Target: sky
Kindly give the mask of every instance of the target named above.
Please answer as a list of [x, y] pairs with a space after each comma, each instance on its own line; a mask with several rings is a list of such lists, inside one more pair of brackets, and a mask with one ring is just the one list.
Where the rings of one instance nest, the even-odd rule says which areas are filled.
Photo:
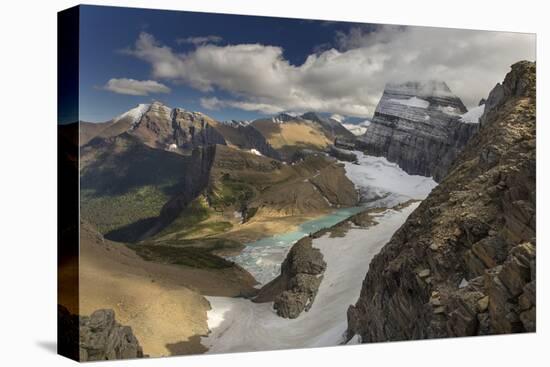
[[443, 80], [468, 108], [476, 106], [507, 73], [511, 64], [520, 60], [535, 60], [535, 35], [530, 34], [371, 24], [157, 10], [112, 7], [82, 6], [80, 18], [80, 120], [96, 122], [106, 121], [140, 104], [158, 100], [167, 105], [205, 113], [219, 120], [250, 120], [283, 112], [300, 113], [310, 111], [338, 115], [351, 122], [371, 117], [387, 83], [417, 80]]

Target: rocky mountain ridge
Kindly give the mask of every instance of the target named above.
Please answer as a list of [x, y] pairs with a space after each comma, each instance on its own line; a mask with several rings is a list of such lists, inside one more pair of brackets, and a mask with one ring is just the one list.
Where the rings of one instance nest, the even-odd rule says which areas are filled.
[[358, 302], [348, 310], [348, 339], [358, 334], [362, 342], [371, 342], [524, 332], [531, 332], [536, 330], [536, 235], [535, 231], [536, 141], [536, 68], [534, 63], [523, 61], [514, 64], [502, 83], [497, 85], [489, 95], [480, 128], [451, 167], [448, 174], [407, 220], [370, 264]]
[[[269, 122], [276, 125], [286, 123], [301, 124], [309, 124], [316, 127], [314, 132], [324, 136], [327, 144], [336, 138], [342, 138], [353, 139], [353, 135], [338, 121], [330, 118], [324, 118], [313, 112], [306, 113], [300, 116], [286, 113], [282, 113], [269, 119], [261, 119], [253, 121], [230, 121], [220, 122], [200, 112], [194, 112], [179, 108], [171, 108], [160, 102], [156, 101], [149, 104], [141, 104], [109, 121], [102, 123], [93, 123], [81, 122], [79, 127], [80, 131], [80, 146], [85, 146], [95, 139], [108, 139], [124, 134], [131, 134], [150, 147], [180, 153], [189, 152], [196, 148], [211, 145], [231, 145], [243, 149], [252, 150], [272, 158], [281, 159], [281, 155], [269, 142], [275, 130], [285, 130], [272, 127], [260, 128]], [[302, 134], [303, 143], [307, 145], [309, 140], [307, 134]], [[292, 138], [284, 143], [293, 144]]]

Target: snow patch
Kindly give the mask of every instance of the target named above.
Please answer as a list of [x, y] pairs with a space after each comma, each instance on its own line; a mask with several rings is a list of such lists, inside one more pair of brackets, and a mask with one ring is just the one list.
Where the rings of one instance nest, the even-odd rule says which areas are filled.
[[401, 169], [396, 163], [392, 163], [383, 157], [379, 157], [369, 156], [360, 151], [351, 151], [357, 156], [358, 164], [347, 162], [343, 162], [346, 172], [347, 177], [352, 181], [361, 194], [364, 199], [373, 199], [390, 194], [395, 194], [403, 196], [407, 198], [421, 200], [425, 198], [437, 184], [431, 177], [427, 177], [416, 175], [410, 175]]
[[485, 110], [485, 104], [478, 106], [471, 109], [467, 112], [464, 114], [460, 116], [460, 120], [465, 123], [479, 123], [479, 119], [483, 114]]
[[460, 115], [460, 111], [458, 111], [455, 107], [449, 106], [438, 106], [437, 109], [442, 112], [449, 115], [454, 116]]
[[363, 121], [358, 123], [352, 124], [354, 123], [343, 123], [342, 126], [343, 126], [354, 135], [359, 136], [365, 134], [367, 130], [368, 126], [370, 126], [371, 122], [372, 121], [366, 120]]
[[330, 119], [332, 119], [340, 123], [341, 123], [345, 120], [345, 116], [343, 116], [339, 114], [334, 114], [330, 116]]
[[222, 121], [222, 124], [229, 125], [233, 127], [243, 126], [244, 127], [250, 124], [252, 122], [248, 120], [225, 120], [227, 121]]
[[356, 345], [361, 344], [361, 336], [359, 334], [355, 334], [346, 344], [347, 345]]
[[392, 102], [407, 106], [420, 108], [424, 109], [428, 108], [430, 104], [429, 101], [424, 100], [416, 97], [412, 97], [408, 99], [389, 99], [390, 102]]
[[343, 123], [345, 124], [342, 124], [345, 128], [353, 134], [353, 135], [358, 136], [365, 134], [367, 130], [367, 127], [353, 124]]
[[121, 120], [126, 118], [130, 119], [130, 123], [133, 125], [137, 124], [141, 119], [145, 113], [149, 110], [150, 106], [150, 104], [139, 104], [139, 105], [132, 109], [116, 117], [113, 122], [115, 123]]

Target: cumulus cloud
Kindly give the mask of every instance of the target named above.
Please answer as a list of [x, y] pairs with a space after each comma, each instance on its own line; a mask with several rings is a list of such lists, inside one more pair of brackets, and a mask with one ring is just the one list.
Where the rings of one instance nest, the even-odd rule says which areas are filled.
[[267, 114], [275, 114], [281, 112], [286, 111], [286, 109], [280, 106], [263, 103], [248, 102], [244, 101], [232, 100], [226, 99], [222, 100], [216, 97], [206, 97], [200, 99], [201, 106], [207, 109], [213, 110], [217, 110], [228, 107], [240, 109], [248, 111], [252, 111], [261, 112]]
[[283, 49], [277, 46], [257, 44], [243, 44], [222, 46], [206, 43], [187, 53], [178, 53], [155, 39], [151, 34], [141, 33], [133, 48], [126, 52], [149, 63], [154, 77], [188, 85], [206, 93], [219, 89], [231, 93], [234, 98], [226, 100], [206, 98], [201, 102], [205, 108], [231, 107], [270, 113], [290, 110], [328, 112], [345, 116], [368, 117], [372, 115], [387, 82], [437, 79], [445, 81], [468, 107], [476, 106], [479, 99], [486, 96], [495, 84], [503, 79], [511, 64], [522, 59], [535, 60], [535, 35], [526, 34], [417, 27], [383, 26], [367, 33], [363, 28], [353, 28], [349, 33], [337, 33], [335, 39], [338, 49], [334, 48], [309, 55], [302, 65], [293, 65], [283, 57]]
[[123, 78], [112, 78], [107, 82], [103, 88], [112, 92], [122, 94], [140, 96], [146, 96], [150, 93], [168, 93], [171, 91], [170, 88], [163, 84], [153, 80], [144, 80], [142, 81], [133, 79]]
[[200, 36], [181, 38], [176, 39], [176, 43], [179, 44], [185, 44], [202, 45], [208, 43], [218, 43], [222, 41], [223, 39], [222, 37], [215, 35], [210, 35], [206, 36]]

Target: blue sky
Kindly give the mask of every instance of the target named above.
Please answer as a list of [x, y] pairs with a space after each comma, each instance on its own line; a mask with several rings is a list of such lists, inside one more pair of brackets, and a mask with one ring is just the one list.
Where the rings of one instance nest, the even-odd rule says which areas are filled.
[[[200, 103], [200, 98], [204, 96], [222, 98], [227, 98], [231, 95], [228, 91], [218, 90], [206, 93], [184, 84], [160, 81], [171, 89], [171, 93], [153, 93], [146, 96], [139, 96], [116, 93], [106, 90], [102, 87], [112, 78], [129, 78], [137, 80], [151, 80], [151, 68], [148, 64], [121, 51], [133, 45], [141, 32], [147, 32], [166, 45], [173, 48], [177, 52], [192, 52], [196, 47], [191, 43], [177, 43], [178, 39], [194, 37], [217, 36], [222, 38], [216, 45], [249, 44], [277, 45], [282, 47], [284, 58], [294, 65], [301, 65], [308, 55], [314, 53], [317, 49], [334, 46], [336, 32], [345, 32], [357, 25], [353, 23], [317, 21], [204, 13], [112, 7], [81, 6], [80, 95], [80, 119], [87, 121], [105, 121], [125, 111], [139, 103], [146, 103], [152, 100], [159, 100], [170, 106], [200, 111], [206, 110]], [[205, 111], [212, 116], [219, 119], [252, 119], [265, 114], [230, 107]]]
[[106, 121], [138, 104], [158, 100], [170, 106], [203, 112], [217, 119], [251, 119], [284, 111], [297, 112], [313, 111], [362, 119], [372, 116], [386, 82], [429, 79], [443, 79], [468, 107], [473, 107], [503, 78], [512, 63], [522, 59], [535, 60], [535, 39], [533, 35], [512, 33], [378, 25], [277, 18], [111, 7], [82, 6], [80, 25], [80, 119], [86, 121]]

